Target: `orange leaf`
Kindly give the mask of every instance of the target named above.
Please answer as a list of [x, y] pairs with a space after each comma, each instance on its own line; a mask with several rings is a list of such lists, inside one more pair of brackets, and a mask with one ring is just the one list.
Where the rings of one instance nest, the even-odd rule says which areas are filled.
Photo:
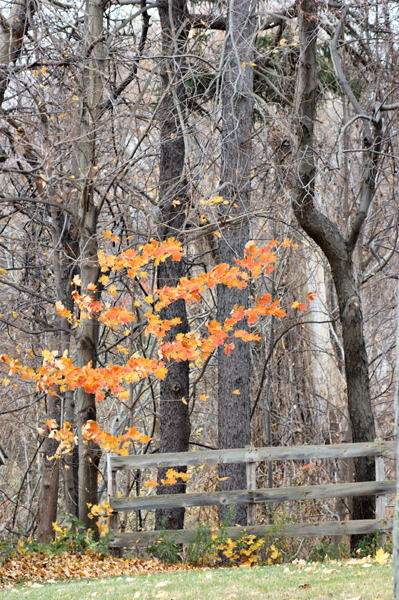
[[155, 487], [159, 485], [155, 480], [150, 480], [152, 481], [146, 482], [145, 486], [150, 489]]
[[235, 347], [234, 343], [231, 343], [225, 346], [225, 354], [228, 355], [230, 354], [231, 349], [234, 349]]

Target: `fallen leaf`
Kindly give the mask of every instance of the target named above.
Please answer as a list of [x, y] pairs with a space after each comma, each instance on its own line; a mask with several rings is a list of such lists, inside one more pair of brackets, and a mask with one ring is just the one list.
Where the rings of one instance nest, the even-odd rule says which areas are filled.
[[159, 583], [154, 586], [156, 587], [163, 587], [169, 584], [171, 582], [169, 581], [163, 581], [159, 582]]
[[385, 552], [384, 551], [381, 547], [376, 553], [375, 557], [375, 561], [379, 564], [382, 565], [386, 563], [390, 556], [389, 553]]

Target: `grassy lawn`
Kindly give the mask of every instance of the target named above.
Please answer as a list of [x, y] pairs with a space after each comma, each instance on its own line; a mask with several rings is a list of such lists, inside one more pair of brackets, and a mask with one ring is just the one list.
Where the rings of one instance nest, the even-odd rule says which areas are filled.
[[181, 572], [88, 580], [74, 581], [47, 584], [27, 583], [15, 588], [0, 591], [0, 600], [9, 600], [22, 597], [32, 600], [70, 600], [142, 600], [146, 599], [183, 600], [238, 600], [250, 598], [262, 600], [328, 600], [332, 599], [347, 600], [386, 600], [392, 598], [392, 564], [382, 565], [374, 564], [349, 566], [344, 563], [335, 562], [305, 566], [301, 568], [294, 564], [286, 565], [247, 568], [201, 569], [185, 572]]

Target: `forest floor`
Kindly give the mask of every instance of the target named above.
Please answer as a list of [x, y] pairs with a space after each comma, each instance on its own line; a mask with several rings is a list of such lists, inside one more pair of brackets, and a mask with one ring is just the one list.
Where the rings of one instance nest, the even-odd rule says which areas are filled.
[[187, 571], [159, 572], [134, 576], [125, 576], [63, 581], [48, 583], [38, 583], [31, 580], [19, 585], [8, 584], [7, 588], [0, 589], [0, 600], [9, 600], [21, 597], [27, 597], [31, 600], [67, 600], [159, 600], [245, 600], [249, 599], [260, 600], [383, 600], [392, 599], [392, 565], [390, 561], [384, 565], [371, 560], [351, 560], [347, 561], [334, 561], [327, 563], [307, 563], [300, 561], [295, 564], [286, 564], [247, 568], [200, 568]]

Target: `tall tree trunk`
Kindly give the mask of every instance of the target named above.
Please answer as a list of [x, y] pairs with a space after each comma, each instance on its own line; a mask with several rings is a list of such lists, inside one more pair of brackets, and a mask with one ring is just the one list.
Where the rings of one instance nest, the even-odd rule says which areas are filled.
[[[348, 406], [354, 442], [372, 442], [375, 438], [375, 426], [371, 403], [369, 383], [368, 360], [363, 330], [363, 311], [354, 271], [353, 254], [361, 227], [365, 219], [374, 194], [378, 168], [378, 155], [381, 144], [381, 120], [378, 116], [373, 122], [374, 132], [373, 140], [368, 137], [368, 150], [362, 187], [360, 204], [348, 238], [344, 238], [333, 223], [315, 207], [314, 192], [316, 172], [313, 153], [315, 110], [317, 83], [316, 39], [317, 35], [316, 3], [312, 0], [302, 0], [299, 5], [299, 23], [301, 52], [298, 73], [296, 96], [297, 124], [297, 178], [292, 197], [293, 210], [300, 225], [322, 250], [329, 261], [338, 299], [342, 329], [348, 399]], [[375, 496], [353, 498], [353, 519], [375, 518]], [[357, 458], [355, 462], [355, 479], [358, 482], [375, 480], [375, 458]], [[356, 545], [360, 536], [352, 536], [352, 548]]]
[[[164, 98], [160, 111], [161, 134], [160, 145], [160, 164], [159, 219], [158, 236], [160, 241], [166, 241], [170, 236], [182, 240], [187, 198], [187, 184], [184, 174], [185, 148], [183, 124], [185, 109], [186, 93], [183, 79], [184, 71], [184, 59], [181, 55], [185, 48], [186, 36], [186, 0], [169, 0], [168, 6], [159, 9], [162, 31], [162, 52], [165, 57], [173, 55], [173, 59], [165, 58], [162, 64], [161, 79]], [[168, 363], [168, 372], [160, 387], [160, 452], [183, 452], [189, 449], [190, 428], [188, 403], [189, 397], [189, 362], [183, 361], [178, 363]], [[166, 339], [171, 340], [179, 333], [187, 333], [189, 329], [185, 301], [179, 300], [161, 311], [161, 319], [181, 318], [181, 323], [172, 329]], [[158, 287], [176, 285], [185, 272], [184, 261], [174, 262], [169, 260], [158, 267], [157, 283]], [[167, 510], [156, 510], [156, 528], [181, 529], [184, 525], [185, 508]], [[158, 485], [157, 494], [185, 493], [186, 484], [182, 482], [167, 486]], [[158, 469], [158, 484], [166, 477], [166, 469]], [[178, 472], [186, 472], [186, 467], [180, 467]]]
[[[396, 463], [397, 491], [396, 501], [394, 511], [393, 549], [392, 553], [394, 569], [394, 599], [399, 600], [399, 462], [398, 459]], [[397, 438], [397, 456], [399, 456], [399, 305], [398, 303], [397, 312], [397, 316], [396, 351], [396, 380], [394, 402], [395, 419], [394, 434]]]
[[[253, 117], [253, 42], [255, 27], [255, 3], [250, 0], [229, 0], [227, 12], [227, 22], [224, 75], [222, 94], [222, 159], [220, 189], [224, 199], [223, 210], [233, 216], [243, 215], [243, 221], [235, 228], [224, 227], [217, 252], [219, 263], [235, 264], [234, 259], [243, 257], [245, 246], [249, 237], [249, 223], [246, 216], [249, 212], [251, 156], [251, 140]], [[251, 442], [250, 421], [250, 346], [238, 338], [229, 357], [221, 347], [218, 351], [218, 432], [220, 448], [235, 448], [247, 446]], [[217, 320], [222, 323], [229, 317], [235, 305], [248, 307], [248, 287], [241, 290], [219, 285], [217, 291]], [[219, 490], [246, 489], [246, 469], [245, 464], [219, 465], [219, 477], [229, 477], [219, 485]], [[246, 505], [235, 505], [233, 523], [247, 525]], [[219, 520], [224, 521], [227, 511], [224, 507], [219, 510]]]
[[[80, 179], [85, 183], [79, 207], [80, 233], [79, 243], [81, 271], [81, 293], [93, 295], [87, 287], [91, 283], [97, 285], [99, 276], [97, 231], [98, 219], [98, 211], [94, 197], [94, 184], [96, 140], [98, 133], [101, 100], [103, 87], [101, 74], [103, 66], [103, 43], [96, 43], [91, 52], [92, 59], [85, 73], [84, 88], [85, 96], [82, 101], [80, 125], [81, 129], [81, 140], [79, 148], [79, 161]], [[97, 483], [100, 452], [99, 447], [90, 440], [87, 444], [82, 438], [82, 428], [88, 420], [96, 420], [96, 410], [95, 395], [87, 392], [83, 388], [79, 388], [77, 396], [78, 400], [79, 471], [79, 519], [87, 527], [93, 527], [93, 521], [88, 518], [88, 504], [97, 504]], [[96, 360], [97, 331], [98, 325], [96, 320], [87, 318], [82, 321], [78, 334], [78, 363], [81, 368], [91, 362], [94, 367]], [[103, 3], [96, 0], [87, 0], [87, 46], [98, 41], [103, 33]]]
[[[53, 267], [57, 298], [69, 311], [73, 312], [73, 301], [71, 283], [75, 269], [75, 265], [79, 255], [79, 248], [76, 223], [72, 223], [70, 217], [51, 206], [52, 233], [53, 237]], [[63, 455], [65, 495], [66, 513], [78, 516], [77, 503], [77, 488], [73, 473], [73, 453]], [[70, 424], [73, 430], [75, 426], [75, 396], [73, 391], [68, 389], [62, 394], [63, 402], [63, 421]], [[70, 325], [67, 319], [60, 317], [60, 324], [63, 329], [60, 333], [61, 343], [61, 353], [70, 352], [70, 345], [72, 333]]]

